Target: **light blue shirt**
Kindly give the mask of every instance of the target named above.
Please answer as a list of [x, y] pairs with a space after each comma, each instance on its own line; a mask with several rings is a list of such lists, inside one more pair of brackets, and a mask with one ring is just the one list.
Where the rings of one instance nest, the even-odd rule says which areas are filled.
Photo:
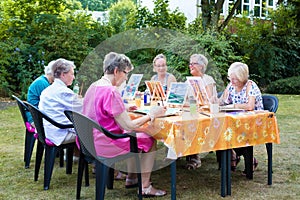
[[[55, 79], [52, 85], [43, 90], [40, 97], [39, 109], [46, 113], [49, 117], [60, 123], [65, 124], [69, 124], [71, 123], [64, 113], [65, 110], [71, 110], [79, 112], [82, 112], [83, 99], [79, 98], [77, 94], [74, 93], [71, 89], [66, 86], [64, 82], [59, 79]], [[61, 129], [56, 127], [44, 119], [44, 126], [46, 138], [50, 140], [56, 145], [60, 145], [64, 140], [69, 130], [74, 132], [74, 129]]]

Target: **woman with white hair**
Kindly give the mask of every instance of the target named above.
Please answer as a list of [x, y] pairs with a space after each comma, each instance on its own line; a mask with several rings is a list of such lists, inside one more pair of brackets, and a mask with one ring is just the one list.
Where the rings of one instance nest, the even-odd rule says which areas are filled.
[[230, 81], [220, 99], [222, 104], [231, 104], [234, 108], [238, 108], [248, 110], [263, 110], [263, 104], [262, 99], [261, 92], [257, 85], [254, 81], [248, 79], [249, 75], [249, 70], [247, 65], [243, 63], [239, 62], [234, 62], [236, 63], [231, 64], [228, 70], [228, 78]]
[[[54, 79], [52, 72], [52, 66], [55, 61], [50, 61], [47, 66], [44, 67], [44, 70], [45, 74], [40, 76], [33, 81], [30, 85], [28, 89], [27, 96], [27, 102], [37, 107], [38, 107], [39, 102], [40, 100], [40, 96], [43, 90], [52, 84], [52, 83]], [[27, 118], [30, 124], [33, 126], [33, 120], [31, 115], [30, 112], [26, 112]], [[26, 127], [29, 128], [31, 127]]]
[[[75, 78], [74, 74], [74, 70], [75, 66], [73, 62], [62, 58], [56, 60], [53, 64], [52, 69], [54, 80], [53, 84], [48, 87], [41, 93], [40, 100], [38, 107], [51, 118], [53, 118], [58, 122], [62, 124], [70, 124], [69, 120], [64, 113], [65, 110], [72, 110], [76, 111], [81, 112], [82, 108], [82, 99], [69, 88], [67, 87], [72, 85], [73, 81]], [[76, 137], [74, 129], [60, 129], [53, 125], [49, 122], [45, 121], [44, 125], [46, 137], [48, 139], [56, 145], [74, 142]]]
[[[208, 60], [204, 55], [200, 54], [194, 54], [190, 56], [190, 60], [189, 67], [191, 75], [197, 77], [201, 77], [203, 81], [208, 97], [209, 101], [213, 101], [217, 98], [216, 83], [212, 76], [205, 74], [207, 68], [208, 62]], [[187, 161], [186, 168], [190, 170], [194, 170], [200, 167], [201, 165], [201, 159], [199, 154], [194, 154], [186, 157]]]
[[[228, 78], [230, 81], [223, 93], [220, 99], [220, 105], [227, 105], [234, 108], [244, 109], [249, 111], [256, 110], [264, 110], [261, 91], [257, 85], [254, 81], [248, 79], [249, 77], [249, 70], [247, 65], [241, 62], [236, 62], [231, 64], [228, 70]], [[232, 153], [232, 160], [231, 167], [234, 172], [236, 170], [236, 166], [240, 160], [240, 156], [245, 154], [245, 148], [235, 148]], [[254, 157], [253, 162], [253, 172], [259, 163]]]

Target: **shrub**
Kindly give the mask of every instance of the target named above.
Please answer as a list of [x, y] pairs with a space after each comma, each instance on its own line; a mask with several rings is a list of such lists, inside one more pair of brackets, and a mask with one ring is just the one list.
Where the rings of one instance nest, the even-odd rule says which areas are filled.
[[266, 90], [267, 93], [276, 94], [300, 94], [300, 76], [295, 76], [293, 77], [288, 78], [284, 79], [281, 79], [273, 82], [269, 84]]

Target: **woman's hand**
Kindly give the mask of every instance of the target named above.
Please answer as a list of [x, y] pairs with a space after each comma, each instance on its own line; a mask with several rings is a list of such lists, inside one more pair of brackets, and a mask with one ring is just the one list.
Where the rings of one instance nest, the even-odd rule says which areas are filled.
[[149, 115], [152, 119], [152, 117], [155, 118], [159, 117], [164, 116], [166, 111], [166, 107], [157, 106], [153, 106], [153, 108], [152, 106], [149, 112]]

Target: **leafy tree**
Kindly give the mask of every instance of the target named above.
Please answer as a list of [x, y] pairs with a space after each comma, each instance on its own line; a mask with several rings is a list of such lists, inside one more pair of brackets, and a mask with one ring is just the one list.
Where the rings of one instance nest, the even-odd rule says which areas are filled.
[[169, 1], [167, 0], [155, 0], [154, 2], [154, 6], [153, 13], [150, 12], [148, 8], [144, 7], [139, 7], [137, 12], [135, 18], [136, 21], [131, 22], [132, 29], [133, 28], [140, 28], [151, 27], [155, 27], [180, 30], [185, 30], [186, 18], [183, 13], [179, 12], [176, 8], [176, 10], [172, 12], [168, 9], [169, 5]]
[[118, 1], [119, 0], [104, 0], [106, 1], [102, 0], [78, 0], [81, 2], [83, 9], [86, 9], [92, 11], [103, 11], [107, 10], [110, 6]]
[[113, 27], [115, 33], [119, 33], [129, 29], [128, 24], [128, 20], [129, 22], [134, 15], [135, 15], [136, 11], [136, 6], [133, 2], [132, 0], [121, 0], [116, 3], [112, 5], [109, 9], [109, 22], [108, 24], [112, 27]]
[[[1, 2], [1, 8], [2, 22], [0, 26], [1, 38], [0, 46], [5, 47], [2, 51], [1, 55], [3, 55], [0, 69], [4, 72], [4, 77], [0, 78], [5, 80], [0, 83], [0, 88], [8, 89], [8, 92], [13, 91], [21, 91], [21, 94], [24, 98], [29, 84], [38, 76], [43, 73], [43, 66], [52, 60], [62, 57], [74, 61], [77, 66], [80, 64], [91, 49], [91, 45], [95, 43], [97, 39], [102, 40], [110, 35], [110, 30], [105, 28], [104, 26], [94, 21], [83, 13], [75, 13], [75, 8], [77, 11], [80, 5], [75, 1], [66, 0], [52, 1], [32, 1], [28, 4], [26, 0], [17, 1], [7, 0]], [[99, 33], [103, 30], [104, 31], [102, 37]], [[18, 10], [13, 9], [18, 7]]]

